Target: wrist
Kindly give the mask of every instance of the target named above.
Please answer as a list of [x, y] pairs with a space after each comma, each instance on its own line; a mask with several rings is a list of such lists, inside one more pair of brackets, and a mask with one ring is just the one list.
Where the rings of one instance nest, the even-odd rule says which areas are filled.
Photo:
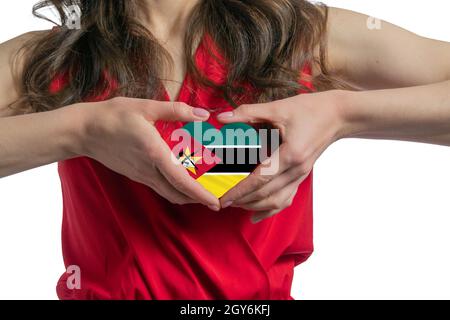
[[355, 102], [358, 101], [358, 97], [359, 92], [344, 90], [334, 90], [334, 99], [339, 122], [338, 140], [339, 139], [356, 137], [363, 130], [362, 125], [362, 117], [360, 113], [361, 110], [356, 106]]
[[72, 158], [85, 155], [86, 128], [89, 119], [87, 109], [82, 107], [82, 104], [76, 104], [58, 109], [57, 111], [63, 113], [63, 118], [68, 120], [65, 126], [66, 129], [63, 135], [63, 146], [64, 151], [68, 156], [68, 158]]

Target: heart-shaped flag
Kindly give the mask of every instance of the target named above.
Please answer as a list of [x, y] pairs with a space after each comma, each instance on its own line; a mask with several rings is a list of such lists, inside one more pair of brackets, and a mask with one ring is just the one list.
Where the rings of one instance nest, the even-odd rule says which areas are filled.
[[261, 148], [260, 139], [256, 130], [247, 124], [241, 123], [235, 123], [223, 126], [219, 129], [207, 122], [191, 122], [179, 129], [174, 131], [168, 143], [175, 155], [178, 159], [188, 171], [191, 176], [218, 198], [222, 197], [226, 192], [235, 186], [249, 175], [256, 167], [259, 163], [259, 151]]

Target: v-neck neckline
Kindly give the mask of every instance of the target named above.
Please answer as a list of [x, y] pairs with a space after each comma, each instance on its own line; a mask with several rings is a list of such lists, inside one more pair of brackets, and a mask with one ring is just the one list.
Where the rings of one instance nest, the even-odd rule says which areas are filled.
[[[164, 84], [162, 84], [162, 87], [164, 98], [167, 102], [179, 102], [185, 98], [186, 92], [188, 85], [188, 81], [190, 78], [190, 76], [187, 71], [186, 71], [182, 82], [179, 90], [174, 100], [171, 100], [171, 98], [169, 92]], [[195, 48], [194, 56], [194, 60], [196, 61], [201, 48], [203, 45], [204, 39], [204, 35], [202, 35], [196, 49]]]

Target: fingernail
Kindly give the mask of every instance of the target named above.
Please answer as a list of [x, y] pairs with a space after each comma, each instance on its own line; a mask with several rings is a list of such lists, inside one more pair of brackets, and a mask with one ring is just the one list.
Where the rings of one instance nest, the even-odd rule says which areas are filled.
[[231, 206], [233, 203], [233, 201], [228, 201], [224, 203], [222, 207], [222, 208], [226, 208]]
[[225, 112], [218, 115], [217, 118], [225, 119], [232, 118], [234, 116], [234, 112], [230, 111], [231, 112]]
[[202, 108], [194, 108], [193, 110], [193, 114], [196, 116], [203, 118], [211, 116], [210, 115], [210, 113], [206, 110]]
[[219, 207], [215, 205], [210, 205], [212, 206], [208, 206], [209, 209], [213, 211], [220, 211], [220, 207]]

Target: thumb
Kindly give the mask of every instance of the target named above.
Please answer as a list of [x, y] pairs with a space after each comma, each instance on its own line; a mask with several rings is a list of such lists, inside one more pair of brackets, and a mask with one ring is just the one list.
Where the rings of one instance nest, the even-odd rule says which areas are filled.
[[153, 120], [178, 121], [186, 122], [199, 121], [206, 121], [210, 117], [210, 113], [206, 110], [201, 108], [195, 108], [190, 106], [185, 103], [181, 102], [164, 102], [152, 112], [155, 119]]
[[242, 105], [235, 109], [234, 111], [221, 113], [217, 117], [218, 120], [223, 123], [233, 123], [237, 122], [252, 123], [258, 123], [267, 122], [271, 120], [271, 113], [269, 108], [267, 104], [245, 104], [247, 105]]

